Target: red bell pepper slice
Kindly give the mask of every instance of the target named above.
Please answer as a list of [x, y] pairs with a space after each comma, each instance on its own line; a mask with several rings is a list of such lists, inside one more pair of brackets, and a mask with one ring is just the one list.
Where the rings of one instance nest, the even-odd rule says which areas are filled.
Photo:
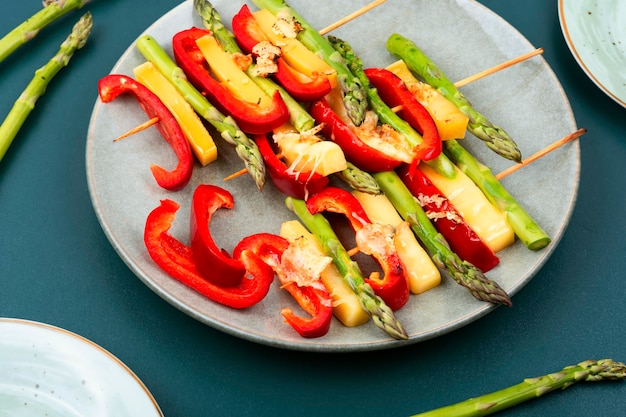
[[[381, 267], [384, 275], [380, 279], [374, 278], [364, 278], [372, 288], [385, 302], [391, 309], [398, 310], [409, 300], [409, 288], [408, 277], [396, 251], [388, 253], [371, 253]], [[342, 214], [346, 216], [353, 230], [357, 232], [371, 223], [361, 204], [349, 191], [336, 187], [326, 187], [325, 189], [309, 198], [306, 202], [308, 210], [313, 214], [326, 211]]]
[[361, 169], [370, 172], [380, 172], [392, 170], [399, 166], [401, 162], [386, 155], [362, 141], [350, 127], [336, 114], [328, 103], [326, 99], [322, 98], [313, 102], [308, 111], [318, 124], [323, 125], [322, 132], [325, 136], [339, 145], [342, 149], [347, 159]]
[[256, 135], [254, 139], [257, 145], [265, 164], [268, 175], [277, 189], [285, 195], [300, 199], [305, 199], [310, 195], [319, 191], [325, 187], [329, 182], [328, 177], [323, 176], [315, 172], [296, 172], [289, 170], [285, 163], [278, 158], [266, 134]]
[[407, 187], [427, 213], [432, 219], [433, 224], [444, 237], [454, 252], [458, 254], [460, 258], [471, 263], [482, 271], [487, 272], [499, 264], [499, 259], [494, 253], [480, 238], [441, 192], [423, 173], [420, 169], [412, 170], [408, 165], [402, 165], [398, 170], [398, 174]]
[[278, 91], [274, 94], [271, 107], [263, 107], [244, 101], [211, 76], [207, 62], [196, 44], [196, 40], [212, 32], [208, 30], [195, 27], [175, 33], [172, 41], [175, 60], [185, 73], [190, 82], [204, 94], [219, 110], [232, 117], [243, 131], [252, 134], [266, 133], [281, 126], [289, 120], [289, 111]]
[[323, 336], [327, 333], [330, 327], [333, 313], [331, 296], [320, 281], [318, 286], [312, 285], [300, 286], [282, 273], [279, 267], [282, 255], [289, 246], [289, 241], [279, 236], [267, 233], [259, 233], [245, 238], [234, 248], [233, 256], [238, 256], [244, 248], [252, 248], [253, 252], [260, 257], [277, 272], [283, 284], [282, 288], [288, 291], [301, 307], [305, 311], [311, 316], [307, 318], [298, 316], [289, 308], [283, 308], [281, 312], [287, 323], [301, 336], [307, 338], [315, 338]]
[[390, 71], [380, 68], [369, 68], [364, 71], [372, 85], [376, 88], [381, 98], [388, 106], [393, 107], [402, 106], [398, 115], [423, 135], [423, 141], [414, 150], [416, 159], [426, 161], [436, 158], [442, 152], [442, 143], [434, 121], [426, 109], [417, 100], [404, 83], [399, 77]]
[[237, 287], [222, 287], [214, 284], [201, 275], [196, 268], [193, 258], [192, 248], [180, 242], [168, 232], [179, 208], [179, 204], [166, 198], [147, 217], [144, 233], [144, 242], [151, 258], [161, 269], [173, 278], [208, 298], [223, 305], [233, 308], [242, 309], [250, 307], [261, 301], [267, 294], [274, 277], [274, 271], [266, 264], [253, 251], [243, 250], [239, 255], [239, 260], [246, 270], [246, 279], [241, 280]]
[[178, 123], [169, 110], [155, 94], [139, 82], [125, 75], [117, 74], [109, 74], [98, 81], [98, 92], [101, 99], [104, 103], [111, 102], [122, 93], [131, 93], [137, 100], [149, 118], [158, 117], [156, 127], [175, 153], [178, 160], [177, 167], [170, 171], [154, 164], [149, 166], [158, 185], [170, 191], [180, 190], [188, 184], [193, 171], [193, 157], [190, 146]]
[[246, 272], [245, 267], [241, 261], [232, 257], [223, 249], [219, 249], [212, 238], [209, 228], [212, 214], [220, 208], [232, 209], [234, 205], [234, 199], [231, 193], [224, 189], [210, 184], [202, 184], [197, 187], [193, 194], [190, 221], [191, 246], [193, 251], [193, 259], [199, 273], [214, 284], [224, 287], [234, 287], [240, 284]]
[[[318, 74], [315, 78], [309, 79], [288, 65], [282, 58], [277, 58], [278, 71], [275, 75], [276, 80], [282, 85], [289, 94], [297, 100], [308, 102], [323, 97], [331, 91], [332, 86], [328, 77], [324, 74]], [[243, 51], [250, 54], [255, 46], [262, 41], [269, 41], [256, 21], [248, 6], [244, 4], [239, 11], [232, 19], [232, 30], [235, 38]]]

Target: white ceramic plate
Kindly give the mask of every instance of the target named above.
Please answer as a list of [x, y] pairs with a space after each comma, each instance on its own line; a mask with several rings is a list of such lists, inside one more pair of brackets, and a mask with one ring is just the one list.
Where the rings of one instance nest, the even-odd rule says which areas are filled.
[[578, 63], [591, 80], [604, 92], [615, 101], [626, 108], [626, 3], [622, 0], [605, 0], [601, 1], [579, 0], [559, 0], [559, 17], [562, 30], [569, 48]]
[[[95, 103], [87, 141], [86, 157], [88, 182], [94, 208], [105, 233], [121, 257], [144, 283], [170, 303], [191, 316], [217, 329], [251, 341], [289, 349], [317, 351], [348, 351], [384, 349], [435, 337], [465, 325], [493, 310], [493, 306], [475, 300], [465, 290], [445, 276], [441, 286], [425, 294], [413, 297], [397, 315], [411, 338], [404, 342], [393, 340], [371, 323], [349, 330], [335, 321], [326, 337], [310, 340], [301, 338], [282, 320], [280, 309], [293, 303], [289, 295], [275, 287], [261, 303], [248, 310], [238, 311], [213, 303], [167, 276], [149, 258], [143, 242], [143, 231], [147, 215], [164, 197], [177, 201], [181, 206], [170, 232], [183, 242], [188, 242], [189, 205], [192, 192], [200, 182], [214, 183], [231, 191], [235, 198], [235, 209], [218, 211], [211, 224], [217, 243], [229, 251], [245, 236], [258, 232], [278, 233], [281, 222], [296, 217], [284, 206], [284, 198], [269, 183], [262, 192], [257, 191], [249, 177], [245, 176], [225, 183], [222, 179], [243, 166], [229, 145], [218, 139], [221, 155], [218, 161], [204, 168], [198, 166], [190, 183], [184, 190], [174, 193], [161, 190], [150, 175], [149, 163], [174, 166], [175, 162], [168, 147], [154, 129], [116, 143], [111, 142], [113, 138], [144, 121], [146, 117], [133, 98], [119, 98], [111, 104]], [[391, 0], [332, 33], [349, 41], [367, 66], [384, 66], [394, 61], [384, 48], [387, 36], [396, 31], [414, 40], [454, 79], [461, 79], [534, 49], [513, 27], [479, 3], [467, 0]], [[558, 81], [540, 56], [462, 88], [477, 107], [516, 138], [524, 154], [528, 156], [577, 129], [571, 110]], [[579, 148], [577, 143], [571, 143], [503, 181], [505, 185], [553, 238], [553, 244], [541, 251], [533, 253], [518, 243], [500, 253], [501, 264], [488, 274], [513, 295], [528, 282], [549, 257], [564, 232], [575, 202], [579, 177]], [[321, 28], [365, 5], [369, 1], [344, 2], [292, 0], [291, 4], [315, 27]], [[185, 1], [145, 30], [171, 52], [170, 41], [173, 34], [192, 25], [203, 26], [189, 1]], [[510, 162], [495, 155], [475, 138], [469, 136], [465, 142], [472, 152], [498, 172], [510, 166]], [[132, 74], [132, 69], [145, 60], [132, 44], [111, 71]], [[214, 4], [227, 24], [243, 3], [235, 1], [215, 0]]]
[[82, 337], [63, 329], [36, 322], [16, 319], [0, 318], [0, 417], [44, 416], [51, 417], [78, 417], [91, 416], [141, 417], [163, 416], [151, 394], [134, 373], [115, 357], [101, 347]]

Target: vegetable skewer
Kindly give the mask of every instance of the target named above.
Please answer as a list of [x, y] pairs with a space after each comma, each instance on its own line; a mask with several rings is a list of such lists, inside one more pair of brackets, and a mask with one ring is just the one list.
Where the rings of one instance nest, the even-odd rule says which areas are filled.
[[[209, 0], [194, 0], [194, 6], [201, 17], [206, 28], [211, 30], [217, 38], [225, 51], [232, 53], [239, 53], [241, 51], [233, 35], [223, 24], [219, 13]], [[268, 94], [272, 94], [276, 90], [280, 91], [281, 96], [289, 109], [293, 126], [301, 133], [313, 127], [314, 121], [310, 114], [283, 89], [272, 81], [263, 77], [252, 76], [250, 68], [248, 72], [252, 79], [262, 87]], [[369, 174], [359, 169], [352, 164], [348, 164], [348, 168], [337, 174], [354, 189], [374, 194], [381, 193], [377, 184]], [[227, 177], [230, 179], [236, 177], [239, 173], [235, 173]]]
[[148, 35], [143, 35], [136, 41], [136, 47], [146, 59], [152, 62], [171, 83], [175, 86], [201, 117], [208, 121], [220, 134], [223, 139], [235, 146], [236, 152], [243, 161], [248, 171], [253, 178], [258, 189], [262, 189], [264, 185], [266, 172], [261, 155], [255, 143], [245, 135], [230, 116], [225, 116], [206, 99], [186, 78], [183, 72], [162, 48], [154, 38]]
[[383, 191], [395, 207], [398, 212], [410, 225], [414, 232], [430, 253], [435, 264], [448, 272], [456, 282], [468, 289], [475, 298], [496, 304], [512, 305], [510, 298], [506, 292], [495, 282], [486, 277], [480, 270], [470, 263], [462, 260], [452, 251], [445, 240], [432, 224], [419, 204], [397, 174], [391, 171], [372, 174]]
[[318, 239], [327, 255], [331, 257], [344, 279], [358, 296], [362, 306], [371, 316], [376, 326], [380, 328], [396, 339], [408, 339], [407, 334], [393, 312], [380, 297], [376, 295], [370, 285], [365, 282], [358, 266], [350, 257], [326, 219], [322, 214], [311, 214], [303, 200], [287, 197], [286, 202], [287, 206]]
[[81, 8], [89, 0], [45, 0], [43, 8], [5, 35], [0, 41], [0, 63], [18, 48], [32, 39], [40, 32], [40, 30], [57, 19], [73, 10]]
[[392, 34], [387, 41], [387, 48], [391, 54], [404, 61], [412, 72], [418, 75], [435, 88], [447, 98], [459, 107], [458, 108], [470, 118], [468, 130], [478, 138], [482, 140], [492, 150], [505, 158], [518, 162], [522, 159], [521, 153], [513, 139], [501, 128], [493, 124], [483, 115], [475, 110], [467, 98], [455, 87], [453, 82], [449, 80], [443, 72], [415, 43], [399, 34]]
[[413, 417], [436, 417], [453, 416], [458, 417], [481, 416], [489, 415], [521, 403], [541, 396], [557, 389], [564, 389], [580, 381], [594, 382], [606, 380], [622, 380], [626, 378], [626, 365], [620, 362], [616, 362], [610, 359], [604, 359], [598, 361], [588, 360], [575, 365], [566, 367], [558, 372], [534, 378], [528, 378], [520, 383], [498, 391], [473, 398], [451, 405], [414, 415]]
[[349, 116], [355, 125], [359, 126], [364, 121], [367, 104], [367, 95], [365, 91], [365, 87], [362, 83], [350, 70], [344, 61], [337, 53], [329, 42], [291, 7], [283, 0], [252, 0], [258, 7], [268, 9], [271, 13], [285, 17], [292, 18], [299, 22], [303, 29], [298, 35], [298, 39], [307, 47], [322, 57], [337, 73], [337, 78], [341, 87], [343, 97], [343, 101]]
[[457, 166], [462, 171], [480, 188], [488, 199], [505, 214], [509, 223], [520, 240], [531, 250], [538, 250], [543, 248], [551, 242], [551, 238], [535, 221], [497, 179], [488, 167], [481, 163], [456, 140], [449, 140], [444, 142], [444, 151]]
[[45, 92], [46, 88], [57, 73], [63, 68], [69, 64], [70, 60], [75, 52], [84, 46], [91, 31], [93, 25], [93, 21], [91, 13], [87, 11], [78, 21], [74, 26], [70, 34], [61, 45], [57, 53], [43, 66], [36, 71], [34, 76], [20, 96], [17, 100], [0, 127], [0, 161], [3, 158], [18, 132], [29, 115], [34, 108], [37, 101]]

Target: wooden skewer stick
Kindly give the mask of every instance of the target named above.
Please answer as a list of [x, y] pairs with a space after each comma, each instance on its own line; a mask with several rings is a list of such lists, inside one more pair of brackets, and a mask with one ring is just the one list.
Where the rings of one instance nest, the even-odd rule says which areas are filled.
[[525, 159], [522, 162], [512, 166], [496, 175], [496, 178], [499, 180], [512, 173], [522, 168], [554, 150], [565, 144], [578, 138], [588, 131], [584, 128], [581, 128], [576, 131], [566, 136]]
[[132, 135], [149, 127], [155, 124], [159, 121], [159, 118], [156, 116], [147, 121], [133, 128], [125, 133], [114, 139], [114, 143], [115, 142]]
[[[227, 181], [238, 177], [243, 175], [247, 173], [247, 169], [244, 168], [237, 171], [235, 173], [231, 174], [224, 178], [224, 181]], [[280, 159], [282, 158], [282, 154], [276, 154], [276, 157]]]
[[372, 9], [385, 2], [387, 0], [376, 0], [371, 3], [356, 11], [348, 15], [334, 23], [319, 31], [320, 35], [324, 35], [331, 31], [361, 15]]
[[543, 48], [539, 48], [535, 50], [512, 59], [508, 61], [502, 63], [466, 78], [458, 81], [454, 84], [457, 88], [468, 84], [486, 76], [492, 74], [501, 70], [509, 67], [535, 56], [543, 53]]

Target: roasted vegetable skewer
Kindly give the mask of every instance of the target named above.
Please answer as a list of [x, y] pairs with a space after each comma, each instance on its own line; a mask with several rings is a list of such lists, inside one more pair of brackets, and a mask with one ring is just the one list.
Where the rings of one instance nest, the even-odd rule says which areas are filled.
[[518, 162], [522, 159], [521, 153], [513, 139], [500, 127], [492, 123], [474, 108], [468, 99], [456, 88], [453, 82], [449, 80], [440, 68], [412, 41], [399, 34], [393, 34], [388, 38], [386, 46], [389, 52], [406, 63], [410, 70], [436, 89], [456, 105], [464, 113], [469, 117], [468, 130], [486, 144], [492, 150], [505, 158]]

